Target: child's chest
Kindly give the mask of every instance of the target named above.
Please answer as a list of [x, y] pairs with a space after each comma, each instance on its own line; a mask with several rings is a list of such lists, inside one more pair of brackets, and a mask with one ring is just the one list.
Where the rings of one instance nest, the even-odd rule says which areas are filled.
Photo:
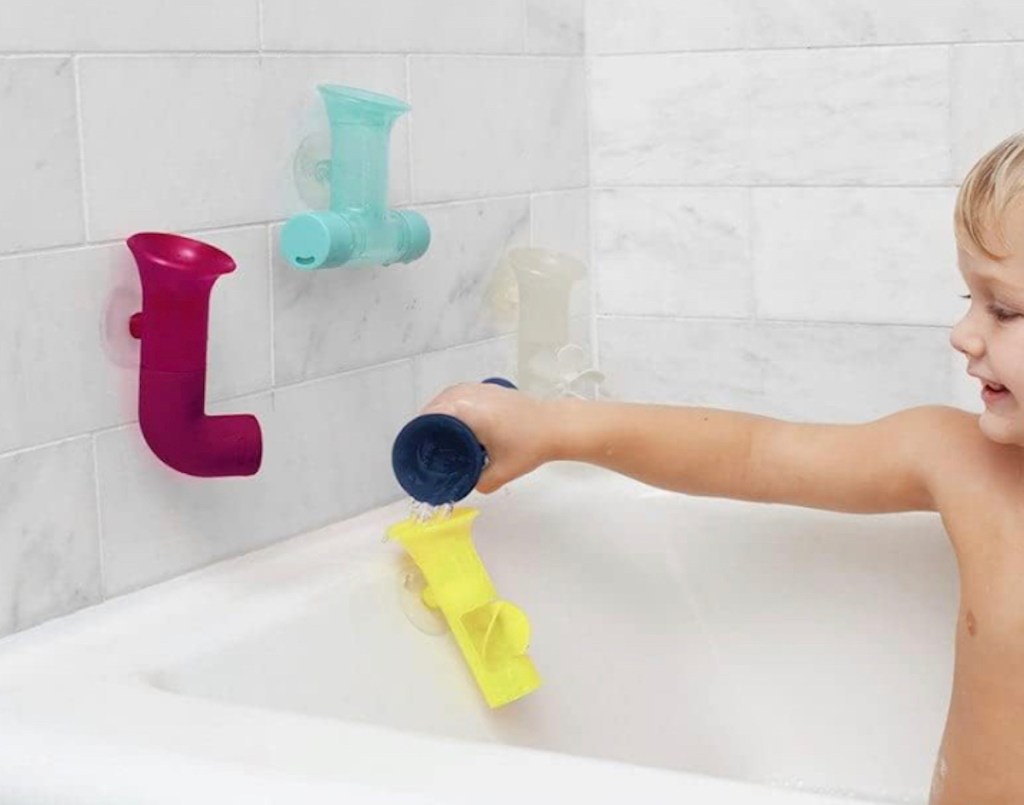
[[1024, 657], [1024, 518], [1018, 523], [1013, 517], [987, 520], [975, 524], [975, 532], [957, 542], [961, 600], [957, 635], [967, 641], [979, 640], [991, 650], [999, 646], [1012, 653], [1018, 652]]

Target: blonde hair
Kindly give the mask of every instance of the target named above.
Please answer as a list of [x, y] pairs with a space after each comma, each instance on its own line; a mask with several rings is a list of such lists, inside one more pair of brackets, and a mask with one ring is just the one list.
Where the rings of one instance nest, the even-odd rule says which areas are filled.
[[997, 260], [1006, 255], [999, 255], [992, 249], [993, 239], [1008, 250], [1004, 227], [1006, 212], [1014, 202], [1024, 197], [1024, 130], [1009, 137], [989, 151], [970, 169], [961, 186], [957, 197], [954, 215], [954, 229], [958, 244], [968, 252], [980, 252], [990, 258]]

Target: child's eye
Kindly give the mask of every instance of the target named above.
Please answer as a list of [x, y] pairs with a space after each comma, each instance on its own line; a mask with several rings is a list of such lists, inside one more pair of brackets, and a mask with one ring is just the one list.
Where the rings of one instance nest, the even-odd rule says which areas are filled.
[[971, 294], [963, 294], [965, 295], [960, 295], [960, 298], [966, 300], [971, 300]]
[[1003, 322], [1012, 320], [1020, 317], [1020, 314], [1015, 313], [995, 306], [989, 306], [989, 311], [998, 321]]

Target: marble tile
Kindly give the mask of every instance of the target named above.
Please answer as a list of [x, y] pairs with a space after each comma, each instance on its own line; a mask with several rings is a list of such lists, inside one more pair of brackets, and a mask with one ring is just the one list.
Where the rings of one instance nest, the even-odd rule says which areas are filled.
[[489, 377], [499, 376], [515, 380], [516, 370], [516, 352], [514, 335], [497, 338], [419, 355], [414, 359], [415, 395], [417, 411], [447, 387], [458, 384], [481, 381]]
[[135, 589], [398, 499], [401, 495], [390, 468], [390, 446], [401, 425], [414, 414], [412, 363], [401, 362], [241, 399], [213, 407], [214, 413], [251, 412], [259, 417], [264, 441], [263, 465], [255, 477], [202, 479], [179, 474], [160, 463], [147, 449], [135, 425], [97, 435], [106, 591], [111, 596]]
[[757, 412], [769, 405], [764, 396], [764, 366], [752, 322], [703, 319], [637, 318], [601, 315], [597, 321], [601, 367], [606, 375], [605, 396], [614, 399], [656, 403], [710, 406]]
[[[0, 296], [0, 375], [11, 380], [0, 387], [0, 453], [132, 421], [136, 418], [139, 344], [127, 333], [127, 318], [141, 306], [141, 293], [136, 266], [126, 246], [112, 245], [0, 258], [0, 271], [8, 291]], [[266, 227], [203, 234], [200, 238], [226, 250], [238, 263], [235, 273], [219, 279], [212, 292], [208, 360], [208, 395], [213, 401], [270, 387], [270, 322]]]
[[[400, 97], [406, 96], [404, 59], [400, 57], [195, 56], [85, 57], [80, 60], [86, 180], [92, 238], [118, 238], [143, 228], [177, 231], [278, 220], [305, 208], [295, 188], [292, 165], [296, 150], [306, 135], [329, 131], [324, 107], [315, 88], [318, 83], [350, 84]], [[407, 119], [396, 123], [391, 140], [391, 198], [394, 205], [408, 200]]]
[[[114, 297], [114, 290], [123, 281], [137, 299], [137, 279], [133, 278], [130, 254], [115, 247], [98, 247], [11, 257], [0, 260], [0, 272], [6, 288], [0, 296], [0, 376], [6, 380], [0, 386], [0, 452], [32, 446], [126, 421], [133, 413], [135, 396], [132, 372], [117, 365], [107, 354], [103, 332], [108, 301]], [[128, 362], [137, 361], [138, 347], [128, 338], [126, 318], [118, 347]]]
[[750, 190], [740, 188], [657, 188], [649, 189], [611, 189], [594, 192], [595, 261], [598, 284], [598, 311], [603, 315], [694, 316], [747, 317], [753, 312], [753, 284], [750, 248]]
[[584, 189], [536, 193], [531, 196], [531, 245], [566, 253], [585, 263], [589, 260], [590, 244], [589, 207], [589, 191]]
[[645, 0], [625, 13], [621, 2], [617, 0], [587, 0], [587, 51], [595, 54], [618, 53], [642, 53], [693, 50], [732, 49], [745, 47], [748, 3], [743, 0], [719, 0], [713, 3], [679, 2], [675, 0]]
[[765, 397], [772, 415], [789, 419], [840, 422], [866, 421], [909, 407], [947, 402], [950, 384], [948, 330], [942, 327], [868, 326], [825, 324], [762, 324], [758, 326], [759, 350], [765, 365]]
[[[433, 241], [426, 255], [415, 263], [386, 267], [342, 268], [300, 273], [289, 266], [280, 256], [275, 244], [273, 269], [275, 317], [274, 332], [276, 383], [289, 383], [488, 338], [511, 331], [515, 322], [497, 316], [488, 303], [492, 277], [506, 247], [529, 244], [529, 198], [514, 198], [420, 208], [430, 223]], [[276, 245], [279, 229], [275, 227], [273, 239]]]
[[735, 53], [695, 54], [613, 57], [593, 59], [590, 63], [592, 179], [596, 186], [643, 184], [650, 185], [745, 184], [750, 176], [749, 160], [752, 147], [747, 97], [750, 85], [746, 57]]
[[951, 184], [949, 53], [946, 47], [918, 47], [799, 51], [753, 52], [748, 55], [751, 80], [750, 149], [754, 184], [941, 185]]
[[1024, 128], [1024, 43], [1019, 44], [960, 46], [952, 48], [952, 77], [953, 177], [955, 183], [960, 183], [974, 163], [999, 142]]
[[962, 285], [956, 266], [956, 248], [950, 219], [956, 190], [950, 188], [761, 188], [753, 190], [753, 256], [758, 318], [817, 321], [949, 325], [964, 304], [957, 296]]
[[756, 48], [947, 42], [951, 36], [951, 12], [962, 0], [906, 0], [900, 4], [881, 0], [858, 0], [854, 2], [839, 0], [817, 0], [813, 3], [802, 3], [796, 0], [748, 0], [749, 45]]
[[[524, 9], [520, 0], [490, 0], [486, 3], [469, 0], [435, 0], [427, 4], [416, 0], [384, 0], [380, 2], [339, 3], [334, 0], [263, 0], [264, 46], [270, 49], [294, 51], [376, 52], [521, 53], [523, 49]], [[359, 18], [353, 25], [353, 13]]]
[[0, 253], [63, 245], [82, 241], [84, 234], [73, 62], [69, 57], [54, 58], [0, 58], [0, 160]]
[[77, 0], [4, 0], [4, 18], [0, 30], [0, 51], [17, 52], [61, 51], [229, 50], [257, 49], [259, 45], [259, 0], [220, 0], [216, 3], [170, 2], [163, 0], [106, 0], [96, 3], [84, 3]]
[[885, 0], [817, 0], [810, 4], [798, 0], [748, 0], [749, 47], [808, 47], [920, 43], [1018, 39], [1024, 38], [1024, 6], [996, 0], [912, 0], [896, 3]]
[[588, 317], [591, 307], [593, 269], [590, 265], [589, 219], [590, 215], [589, 190], [572, 190], [558, 192], [535, 194], [531, 197], [531, 246], [549, 249], [567, 254], [583, 262], [587, 271], [587, 277], [573, 285], [570, 302], [570, 315], [576, 317]]
[[526, 0], [525, 6], [526, 20], [526, 52], [534, 53], [582, 55], [584, 51], [585, 39], [584, 21], [586, 0]]
[[725, 408], [796, 420], [821, 421], [864, 421], [910, 406], [947, 402], [951, 380], [947, 330], [935, 327], [867, 326], [839, 324], [764, 323], [601, 317], [598, 323], [602, 369], [608, 374], [608, 390], [614, 398]]
[[582, 187], [587, 184], [587, 124], [583, 59], [541, 58], [526, 59], [413, 56], [409, 59], [411, 82], [410, 92], [415, 108], [411, 119], [412, 134], [414, 201], [429, 202]]
[[90, 436], [0, 457], [0, 571], [0, 636], [10, 633], [99, 602], [102, 594], [92, 441]]

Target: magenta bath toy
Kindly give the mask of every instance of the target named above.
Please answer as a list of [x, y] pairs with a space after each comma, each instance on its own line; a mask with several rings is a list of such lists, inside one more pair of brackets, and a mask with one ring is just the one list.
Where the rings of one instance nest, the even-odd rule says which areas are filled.
[[215, 279], [236, 269], [232, 257], [213, 246], [175, 234], [137, 233], [126, 241], [137, 263], [143, 290], [142, 311], [130, 317], [131, 335], [142, 340], [139, 380], [139, 424], [148, 446], [167, 466], [186, 474], [203, 477], [254, 475], [259, 469], [262, 456], [261, 430], [257, 418], [248, 414], [209, 416], [205, 413], [205, 399], [209, 298]]

